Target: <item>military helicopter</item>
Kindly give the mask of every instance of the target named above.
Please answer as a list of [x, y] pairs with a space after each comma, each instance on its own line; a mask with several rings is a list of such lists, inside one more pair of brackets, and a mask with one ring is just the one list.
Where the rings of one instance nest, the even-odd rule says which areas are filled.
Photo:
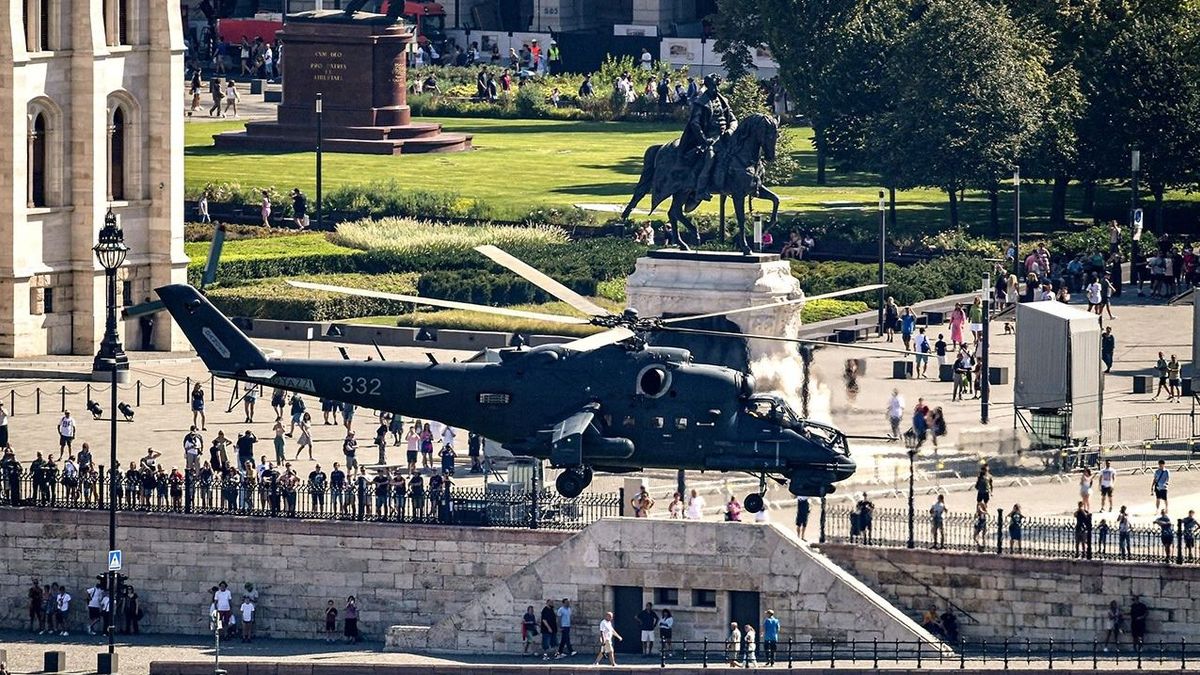
[[[710, 314], [670, 318], [640, 317], [632, 308], [615, 315], [495, 246], [475, 249], [590, 317], [582, 318], [295, 281], [290, 284], [303, 288], [534, 319], [563, 324], [594, 324], [606, 330], [567, 343], [501, 349], [494, 358], [442, 364], [430, 353], [426, 362], [319, 360], [268, 357], [193, 287], [179, 284], [157, 288], [158, 295], [210, 371], [217, 376], [289, 390], [465, 428], [499, 442], [515, 454], [533, 456], [563, 470], [555, 481], [562, 496], [576, 497], [590, 484], [594, 471], [621, 473], [653, 468], [748, 472], [760, 478], [759, 491], [744, 500], [747, 511], [761, 511], [767, 478], [786, 484], [795, 495], [822, 496], [856, 471], [845, 434], [833, 427], [800, 418], [780, 397], [756, 391], [754, 376], [728, 367], [694, 362], [688, 349], [647, 345], [646, 336], [657, 331], [809, 342], [772, 336], [708, 331], [677, 326], [686, 321], [777, 307], [777, 302]], [[858, 293], [878, 288], [870, 285], [811, 297], [806, 300]]]

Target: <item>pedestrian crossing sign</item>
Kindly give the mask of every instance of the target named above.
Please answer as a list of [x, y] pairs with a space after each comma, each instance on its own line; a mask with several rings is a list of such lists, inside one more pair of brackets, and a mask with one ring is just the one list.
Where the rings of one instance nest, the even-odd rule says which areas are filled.
[[117, 572], [122, 569], [123, 561], [122, 550], [113, 550], [108, 552], [108, 571], [113, 572]]

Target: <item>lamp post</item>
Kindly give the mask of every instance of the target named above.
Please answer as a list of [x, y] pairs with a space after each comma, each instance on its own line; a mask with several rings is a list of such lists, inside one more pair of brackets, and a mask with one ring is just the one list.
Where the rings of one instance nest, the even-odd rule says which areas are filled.
[[884, 320], [884, 309], [886, 302], [885, 275], [885, 250], [886, 228], [886, 207], [884, 190], [880, 190], [878, 194], [879, 226], [878, 261], [878, 283], [880, 287], [878, 294], [878, 321], [879, 335], [883, 335], [885, 331]]
[[989, 423], [990, 387], [990, 367], [989, 363], [991, 294], [991, 274], [986, 274], [983, 280], [982, 295], [982, 308], [981, 367], [982, 377], [980, 385], [981, 392], [980, 403], [980, 422], [985, 425]]
[[1020, 277], [1020, 253], [1019, 249], [1020, 243], [1020, 171], [1019, 166], [1014, 166], [1013, 175], [1014, 196], [1013, 213], [1014, 224], [1013, 235], [1013, 274]]
[[908, 493], [908, 516], [907, 521], [908, 529], [907, 548], [911, 549], [915, 548], [915, 458], [918, 452], [918, 446], [921, 439], [914, 433], [907, 433], [903, 435], [910, 466]]
[[1138, 205], [1138, 192], [1139, 186], [1138, 181], [1140, 169], [1140, 151], [1135, 148], [1131, 150], [1131, 173], [1132, 177], [1131, 188], [1130, 230], [1134, 242], [1138, 241], [1140, 232], [1136, 232], [1138, 223], [1137, 213]]
[[[117, 478], [119, 474], [117, 452], [117, 389], [119, 372], [128, 376], [129, 364], [117, 331], [116, 314], [116, 272], [125, 260], [128, 251], [118, 219], [110, 208], [107, 213], [93, 250], [99, 263], [105, 269], [107, 294], [106, 299], [106, 327], [99, 351], [94, 360], [93, 375], [107, 371], [110, 384], [110, 413], [109, 542], [109, 551], [116, 550], [116, 536]], [[101, 673], [116, 673], [115, 636], [116, 574], [109, 571], [108, 590], [110, 599], [109, 613], [107, 665], [108, 669], [98, 668]]]
[[323, 130], [322, 122], [323, 112], [323, 93], [317, 92], [315, 100], [316, 138], [316, 188], [315, 203], [317, 230], [323, 229], [322, 182], [322, 152]]

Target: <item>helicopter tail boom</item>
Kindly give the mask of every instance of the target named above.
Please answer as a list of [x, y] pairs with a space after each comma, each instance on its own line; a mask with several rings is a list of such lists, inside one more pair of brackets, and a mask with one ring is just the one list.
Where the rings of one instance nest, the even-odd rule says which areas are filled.
[[215, 375], [232, 376], [266, 366], [267, 358], [237, 327], [192, 286], [184, 284], [173, 284], [155, 289], [166, 309], [177, 323], [208, 369]]

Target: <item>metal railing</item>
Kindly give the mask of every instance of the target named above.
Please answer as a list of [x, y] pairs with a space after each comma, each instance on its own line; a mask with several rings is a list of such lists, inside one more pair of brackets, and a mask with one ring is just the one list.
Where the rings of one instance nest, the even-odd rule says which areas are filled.
[[[1024, 515], [1017, 526], [1000, 508], [981, 519], [973, 514], [945, 514], [935, 538], [934, 521], [926, 509], [913, 514], [917, 547], [999, 554], [1022, 555], [1045, 558], [1073, 558], [1185, 564], [1197, 564], [1195, 544], [1200, 532], [1195, 525], [1188, 529], [1183, 518], [1171, 523], [1172, 544], [1169, 550], [1164, 545], [1164, 529], [1154, 524], [1130, 524], [1128, 533], [1120, 532], [1115, 513], [1093, 513], [1079, 527], [1074, 519]], [[868, 518], [849, 507], [827, 507], [822, 520], [821, 541], [887, 547], [908, 547], [908, 514], [906, 509], [874, 509]]]
[[1194, 413], [1181, 411], [1136, 415], [1103, 419], [1101, 426], [1101, 438], [1105, 444], [1120, 443], [1134, 443], [1162, 441], [1180, 441], [1200, 437], [1200, 423]]
[[[148, 380], [138, 379], [125, 385], [118, 385], [119, 400], [136, 408], [145, 405], [166, 405], [170, 402], [188, 403], [194, 386], [201, 384], [209, 401], [215, 401], [218, 392], [234, 394], [231, 403], [240, 391], [238, 384], [210, 377], [195, 379], [188, 377], [178, 379], [162, 377]], [[88, 401], [101, 400], [99, 395], [108, 393], [112, 385], [85, 383], [74, 387], [65, 385], [53, 386], [35, 386], [31, 392], [27, 387], [11, 387], [6, 394], [0, 393], [0, 399], [6, 399], [8, 415], [27, 414], [40, 414], [44, 411], [65, 411], [69, 409], [84, 411]], [[178, 393], [167, 393], [178, 387]], [[19, 392], [18, 388], [25, 389], [25, 393]], [[264, 403], [269, 404], [269, 395]]]
[[[404, 489], [357, 480], [317, 487], [305, 481], [292, 490], [278, 480], [195, 478], [190, 470], [181, 477], [154, 473], [149, 479], [138, 471], [118, 475], [117, 506], [120, 511], [345, 520], [405, 523], [428, 523], [540, 529], [578, 530], [601, 518], [620, 515], [623, 493], [587, 493], [569, 499], [547, 489], [539, 492], [489, 493], [486, 489], [451, 486], [449, 490], [424, 487], [417, 492], [405, 484]], [[16, 470], [6, 467], [0, 477], [0, 506], [71, 509], [106, 509], [109, 490], [103, 465], [96, 470], [84, 471], [77, 477], [65, 476], [56, 469]]]
[[[660, 641], [653, 656], [661, 667], [680, 665], [720, 668], [735, 663], [741, 666], [765, 665], [769, 663], [785, 668], [820, 666], [835, 669], [839, 666], [858, 669], [903, 666], [912, 669], [936, 666], [964, 669], [969, 665], [1008, 669], [1061, 668], [1101, 670], [1124, 664], [1137, 669], [1166, 668], [1184, 670], [1200, 656], [1200, 644], [1187, 640], [1106, 644], [1098, 639], [1089, 641], [1018, 638], [972, 641], [960, 639], [939, 644], [916, 640], [779, 640], [772, 644], [761, 640], [761, 632], [752, 654], [744, 643], [736, 645], [723, 640], [686, 640]], [[636, 655], [623, 655], [623, 660], [637, 659]]]

